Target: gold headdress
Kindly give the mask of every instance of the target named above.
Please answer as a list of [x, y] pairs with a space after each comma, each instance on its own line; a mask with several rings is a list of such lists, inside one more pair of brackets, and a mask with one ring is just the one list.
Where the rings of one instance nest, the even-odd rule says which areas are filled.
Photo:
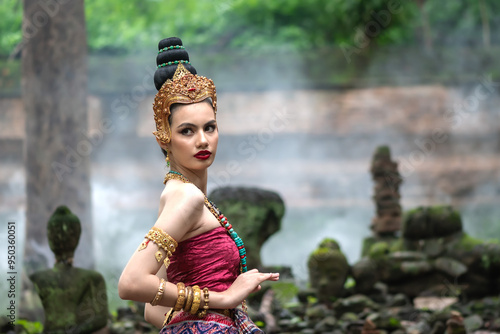
[[153, 107], [157, 131], [153, 132], [155, 136], [161, 143], [165, 144], [170, 142], [171, 135], [171, 131], [168, 119], [171, 113], [170, 109], [171, 105], [175, 103], [188, 104], [200, 102], [207, 98], [211, 98], [213, 107], [215, 112], [217, 111], [217, 103], [216, 88], [212, 80], [201, 76], [195, 75], [190, 72], [180, 63], [179, 63], [172, 79], [168, 79], [162, 86], [156, 95]]

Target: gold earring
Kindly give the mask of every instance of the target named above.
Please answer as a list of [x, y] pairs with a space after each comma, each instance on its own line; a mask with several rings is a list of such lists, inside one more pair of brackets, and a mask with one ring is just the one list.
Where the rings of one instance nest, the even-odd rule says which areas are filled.
[[167, 166], [168, 167], [170, 167], [170, 160], [167, 154], [167, 157], [165, 159]]

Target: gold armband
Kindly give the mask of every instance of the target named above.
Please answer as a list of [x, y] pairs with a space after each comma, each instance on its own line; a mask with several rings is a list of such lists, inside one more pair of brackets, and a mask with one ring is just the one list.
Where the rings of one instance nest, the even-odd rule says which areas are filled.
[[150, 230], [145, 236], [146, 240], [142, 242], [138, 250], [140, 251], [146, 248], [150, 240], [154, 242], [159, 248], [155, 255], [157, 262], [161, 261], [163, 257], [161, 249], [165, 251], [166, 255], [164, 262], [165, 267], [168, 268], [170, 261], [169, 257], [170, 257], [177, 247], [178, 243], [169, 235], [161, 229], [154, 226]]
[[187, 312], [191, 309], [191, 306], [193, 302], [193, 291], [192, 287], [188, 287], [190, 286], [186, 287], [186, 302], [183, 309], [186, 313]]
[[177, 282], [178, 295], [175, 306], [174, 307], [174, 311], [178, 311], [182, 309], [186, 300], [186, 289], [184, 283], [180, 282], [178, 284]]
[[193, 291], [193, 300], [192, 305], [190, 309], [190, 313], [194, 316], [197, 312], [199, 308], [201, 301], [201, 290], [198, 285], [195, 285], [192, 287]]

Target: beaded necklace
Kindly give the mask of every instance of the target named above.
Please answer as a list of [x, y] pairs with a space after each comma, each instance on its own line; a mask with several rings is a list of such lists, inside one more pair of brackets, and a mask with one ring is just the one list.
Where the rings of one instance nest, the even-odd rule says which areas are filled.
[[[247, 265], [246, 250], [244, 244], [242, 240], [234, 230], [232, 226], [228, 220], [214, 204], [204, 194], [204, 204], [215, 217], [219, 222], [222, 227], [224, 227], [229, 235], [235, 243], [237, 247], [239, 252], [240, 262], [240, 273], [248, 271]], [[185, 176], [178, 172], [174, 171], [170, 171], [165, 175], [164, 183], [171, 179], [179, 180], [185, 183], [192, 183]]]

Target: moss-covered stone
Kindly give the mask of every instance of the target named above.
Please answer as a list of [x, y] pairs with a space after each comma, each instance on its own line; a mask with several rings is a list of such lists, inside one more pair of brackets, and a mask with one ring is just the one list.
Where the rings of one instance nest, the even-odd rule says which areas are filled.
[[355, 290], [359, 293], [366, 293], [370, 292], [373, 288], [375, 284], [380, 278], [378, 274], [377, 267], [377, 263], [372, 259], [368, 257], [363, 257], [351, 267], [351, 272], [353, 277], [356, 282], [356, 286]]
[[346, 258], [341, 251], [337, 242], [332, 239], [326, 239], [320, 244], [324, 247], [320, 247], [313, 251], [309, 257], [308, 262], [309, 275], [311, 287], [317, 291], [318, 299], [324, 302], [330, 301], [334, 298], [339, 296], [343, 290], [350, 268]]
[[208, 196], [218, 207], [228, 219], [235, 230], [244, 242], [247, 253], [247, 263], [249, 268], [261, 268], [260, 250], [265, 241], [273, 234], [279, 230], [281, 225], [281, 220], [284, 214], [285, 210], [284, 202], [278, 194], [274, 192], [256, 188], [240, 187], [225, 187], [216, 189]]
[[43, 304], [45, 314], [44, 333], [91, 333], [107, 326], [108, 309], [106, 285], [102, 275], [97, 272], [73, 267], [72, 262], [73, 253], [78, 243], [81, 231], [80, 221], [67, 207], [63, 206], [57, 208], [47, 224], [49, 244], [56, 257], [56, 263], [54, 268], [36, 272], [29, 276]]
[[64, 206], [59, 206], [55, 211], [48, 221], [47, 230], [48, 239], [50, 248], [54, 253], [57, 261], [64, 261], [73, 257], [74, 252], [78, 244], [81, 233], [81, 226], [79, 218], [70, 211], [68, 207]]
[[375, 242], [371, 247], [369, 251], [369, 257], [375, 260], [381, 259], [383, 257], [388, 255], [389, 253], [389, 247], [388, 243], [384, 242]]
[[412, 240], [428, 239], [433, 238], [445, 237], [453, 234], [462, 231], [462, 221], [459, 212], [448, 206], [433, 206], [429, 207], [419, 207], [408, 211], [404, 213], [403, 218], [402, 234], [404, 238]]

